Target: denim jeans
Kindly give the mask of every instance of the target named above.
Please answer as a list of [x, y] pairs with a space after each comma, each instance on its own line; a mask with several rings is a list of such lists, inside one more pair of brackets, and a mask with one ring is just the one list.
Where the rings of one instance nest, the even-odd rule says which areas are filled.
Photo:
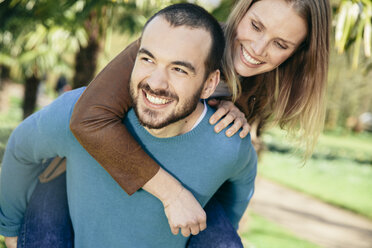
[[[64, 173], [49, 183], [39, 183], [36, 188], [32, 196], [28, 205], [18, 239], [18, 248], [68, 248], [73, 247], [73, 230], [68, 209], [66, 187], [66, 175]], [[217, 200], [212, 199], [206, 206], [205, 210], [207, 214], [207, 229], [190, 238], [187, 247], [190, 248], [243, 248], [240, 238], [227, 217], [222, 207]]]
[[69, 248], [73, 247], [73, 237], [74, 237], [72, 225], [68, 209], [67, 201], [66, 182], [66, 174], [64, 173], [48, 183], [38, 183], [31, 197], [26, 210], [23, 223], [20, 229], [17, 245], [18, 248]]

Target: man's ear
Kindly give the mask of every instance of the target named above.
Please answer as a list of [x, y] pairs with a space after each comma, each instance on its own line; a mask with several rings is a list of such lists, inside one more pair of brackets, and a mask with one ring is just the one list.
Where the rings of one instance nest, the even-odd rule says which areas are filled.
[[206, 99], [210, 97], [214, 92], [220, 80], [220, 70], [213, 71], [215, 72], [210, 73], [206, 81], [200, 98], [202, 99]]

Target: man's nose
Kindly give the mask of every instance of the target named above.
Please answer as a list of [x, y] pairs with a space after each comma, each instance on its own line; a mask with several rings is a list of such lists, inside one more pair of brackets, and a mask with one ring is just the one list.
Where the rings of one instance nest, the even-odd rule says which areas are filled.
[[166, 70], [162, 68], [158, 68], [154, 70], [153, 70], [149, 76], [147, 80], [147, 82], [149, 85], [153, 90], [162, 89], [167, 89], [168, 87], [168, 78], [169, 80], [168, 74]]

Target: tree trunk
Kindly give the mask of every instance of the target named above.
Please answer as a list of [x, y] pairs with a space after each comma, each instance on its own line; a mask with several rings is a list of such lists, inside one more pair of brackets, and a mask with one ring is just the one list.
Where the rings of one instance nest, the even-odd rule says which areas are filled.
[[99, 25], [96, 13], [92, 12], [89, 18], [85, 23], [85, 28], [88, 34], [88, 43], [87, 47], [81, 47], [75, 58], [75, 74], [73, 80], [73, 88], [75, 89], [84, 86], [88, 85], [93, 78], [97, 67], [97, 63], [98, 55], [100, 49], [99, 36]]
[[32, 77], [26, 78], [25, 83], [24, 99], [23, 104], [23, 116], [24, 120], [26, 118], [33, 113], [36, 107], [37, 95], [38, 88], [40, 81], [41, 80], [34, 75], [30, 76]]

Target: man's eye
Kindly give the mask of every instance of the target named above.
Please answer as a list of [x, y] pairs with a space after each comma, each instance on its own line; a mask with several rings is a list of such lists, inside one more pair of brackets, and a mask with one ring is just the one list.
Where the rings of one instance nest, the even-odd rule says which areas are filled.
[[150, 63], [153, 63], [153, 60], [149, 58], [145, 57], [141, 58], [142, 61]]
[[251, 23], [251, 24], [254, 30], [259, 31], [260, 31], [260, 27], [259, 29], [258, 24], [257, 26], [253, 20]]
[[176, 67], [173, 69], [177, 72], [182, 73], [187, 75], [188, 73], [182, 69], [177, 67]]

